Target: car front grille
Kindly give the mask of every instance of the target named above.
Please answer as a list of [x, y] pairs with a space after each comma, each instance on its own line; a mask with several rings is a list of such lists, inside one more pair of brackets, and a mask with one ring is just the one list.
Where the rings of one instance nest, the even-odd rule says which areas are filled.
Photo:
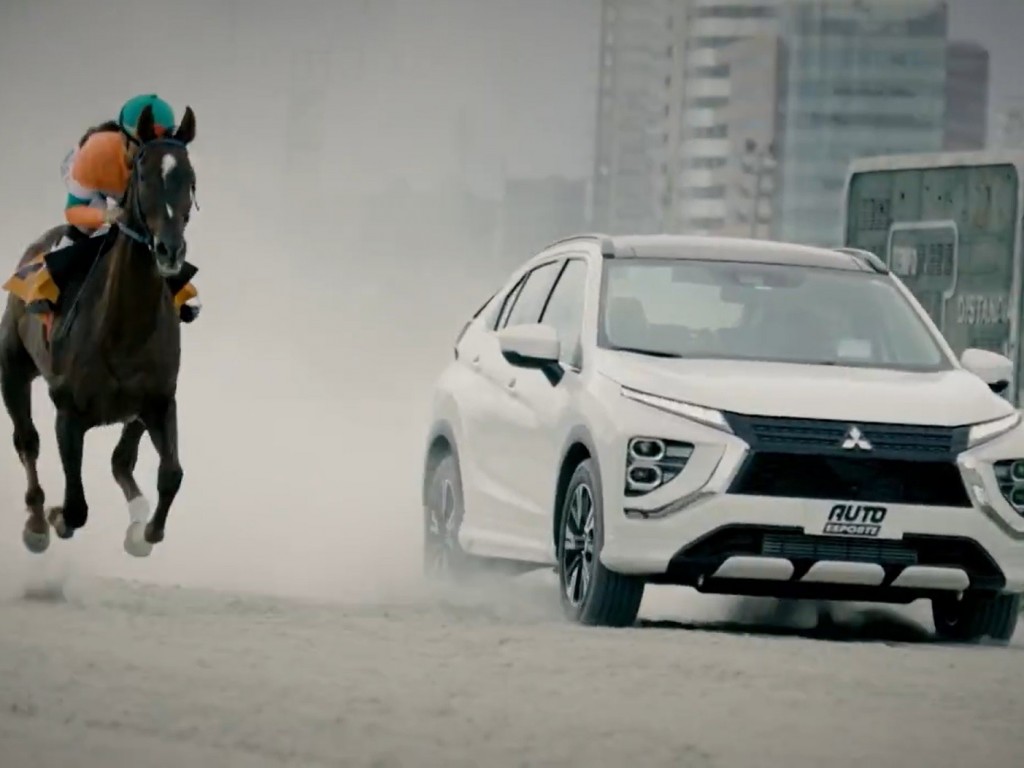
[[[733, 431], [750, 445], [754, 451], [845, 456], [866, 455], [877, 458], [929, 461], [945, 459], [951, 460], [966, 448], [968, 428], [964, 427], [942, 427], [752, 416], [728, 413], [726, 417]], [[852, 427], [857, 428], [870, 445], [870, 450], [844, 449], [843, 444]]]
[[749, 456], [729, 489], [732, 494], [929, 506], [970, 507], [971, 503], [956, 466], [950, 462], [928, 462], [755, 452]]
[[[751, 416], [730, 413], [725, 415], [734, 432], [751, 446], [751, 451], [729, 489], [733, 494], [930, 506], [970, 507], [971, 503], [955, 462], [956, 456], [967, 447], [967, 428], [848, 422]], [[856, 428], [868, 447], [845, 448], [844, 444], [852, 428]]]

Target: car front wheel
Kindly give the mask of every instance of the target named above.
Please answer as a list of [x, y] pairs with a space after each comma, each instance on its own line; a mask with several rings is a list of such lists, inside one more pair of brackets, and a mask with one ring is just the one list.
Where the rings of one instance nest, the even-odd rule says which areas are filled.
[[557, 553], [562, 606], [569, 618], [583, 624], [614, 627], [630, 626], [636, 621], [645, 587], [643, 580], [609, 571], [600, 563], [599, 555], [604, 533], [604, 519], [600, 486], [592, 460], [586, 460], [577, 467], [569, 483], [561, 509]]
[[936, 599], [932, 601], [932, 611], [936, 632], [941, 639], [959, 642], [977, 642], [987, 637], [1001, 644], [1007, 644], [1014, 634], [1021, 608], [1021, 596], [1016, 594], [982, 595], [967, 594], [961, 599]]
[[464, 513], [461, 482], [457, 459], [449, 453], [434, 468], [429, 481], [424, 514], [423, 551], [424, 574], [429, 579], [442, 582], [460, 581], [468, 575], [468, 557], [461, 547], [458, 536]]

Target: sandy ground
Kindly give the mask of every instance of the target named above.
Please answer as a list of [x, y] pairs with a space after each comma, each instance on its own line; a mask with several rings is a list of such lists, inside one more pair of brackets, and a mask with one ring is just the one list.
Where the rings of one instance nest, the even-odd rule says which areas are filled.
[[586, 630], [561, 621], [546, 575], [459, 593], [408, 593], [407, 599], [375, 604], [317, 602], [81, 577], [63, 582], [50, 578], [0, 601], [0, 764], [5, 768], [96, 768], [112, 766], [537, 766], [928, 766], [932, 768], [1019, 766], [1024, 758], [1022, 636], [1008, 648], [940, 646], [912, 611], [838, 615], [832, 628], [812, 630], [813, 617], [781, 613], [769, 603], [750, 603], [715, 617], [691, 599], [680, 615], [679, 591], [651, 593], [641, 626], [630, 630]]
[[[116, 430], [89, 434], [84, 473], [92, 511], [87, 528], [35, 559], [21, 545], [23, 478], [9, 447], [0, 450], [0, 768], [192, 768], [361, 766], [418, 768], [536, 766], [823, 768], [1019, 768], [1024, 762], [1024, 636], [1008, 648], [942, 646], [932, 641], [924, 608], [837, 614], [835, 626], [814, 632], [815, 615], [775, 610], [772, 603], [703, 598], [685, 590], [652, 590], [645, 601], [643, 626], [621, 631], [579, 628], [562, 620], [549, 573], [444, 596], [425, 590], [419, 578], [420, 518], [417, 474], [403, 469], [420, 465], [425, 406], [371, 393], [360, 399], [296, 398], [280, 366], [258, 378], [263, 388], [244, 397], [213, 381], [193, 381], [182, 409], [185, 481], [164, 542], [147, 561], [132, 560], [120, 549], [128, 514], [108, 471]], [[62, 491], [49, 403], [41, 397], [36, 408], [44, 443], [43, 480], [53, 503]], [[152, 502], [156, 458], [148, 447], [140, 459], [139, 480]], [[192, 360], [192, 371], [205, 372], [212, 363]]]

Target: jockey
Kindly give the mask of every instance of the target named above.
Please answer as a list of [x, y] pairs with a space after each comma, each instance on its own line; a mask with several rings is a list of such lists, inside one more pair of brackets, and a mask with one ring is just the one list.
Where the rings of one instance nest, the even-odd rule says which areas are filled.
[[[78, 144], [67, 156], [62, 166], [62, 175], [68, 191], [65, 206], [65, 218], [68, 224], [68, 238], [73, 242], [106, 233], [111, 225], [118, 220], [122, 212], [115, 204], [108, 204], [108, 197], [119, 201], [125, 193], [130, 177], [130, 163], [134, 148], [138, 144], [137, 125], [145, 106], [151, 106], [157, 135], [162, 136], [171, 134], [175, 128], [175, 115], [172, 107], [164, 100], [153, 94], [132, 97], [122, 106], [117, 120], [106, 122], [87, 131]], [[183, 322], [192, 322], [198, 315], [201, 307], [197, 296], [181, 306], [180, 317]]]

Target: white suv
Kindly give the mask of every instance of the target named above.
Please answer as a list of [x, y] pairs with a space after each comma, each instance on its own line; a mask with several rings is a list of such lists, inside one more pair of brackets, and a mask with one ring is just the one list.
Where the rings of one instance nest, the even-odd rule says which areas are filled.
[[557, 568], [566, 612], [582, 623], [623, 626], [635, 622], [645, 583], [688, 585], [707, 593], [904, 603], [929, 597], [938, 634], [948, 639], [1007, 641], [1013, 634], [1024, 586], [1024, 433], [1019, 412], [1002, 396], [1014, 379], [1008, 358], [973, 348], [958, 359], [914, 297], [872, 254], [751, 240], [668, 236], [609, 237], [595, 234], [556, 242], [519, 269], [460, 332], [452, 361], [437, 381], [423, 477], [425, 567], [430, 574], [464, 575], [483, 560]]

